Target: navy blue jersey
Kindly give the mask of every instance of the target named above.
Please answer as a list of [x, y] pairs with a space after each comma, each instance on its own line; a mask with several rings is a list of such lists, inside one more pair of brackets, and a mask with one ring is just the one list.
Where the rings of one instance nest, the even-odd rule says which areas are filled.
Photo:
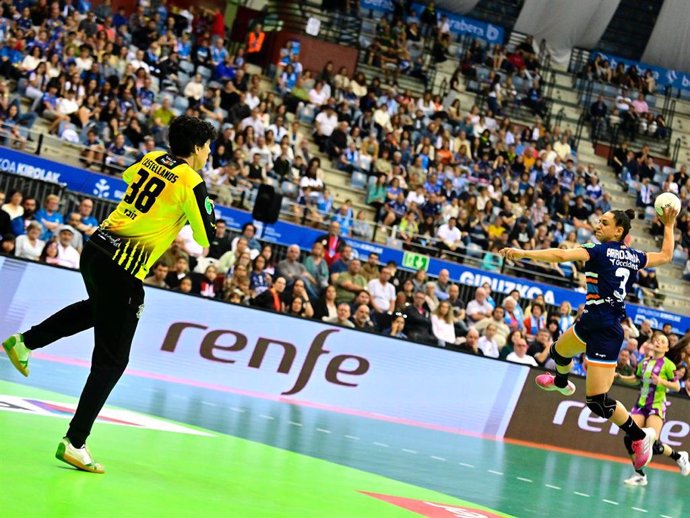
[[582, 245], [588, 251], [590, 258], [585, 265], [585, 270], [587, 289], [585, 308], [582, 317], [583, 322], [591, 324], [597, 323], [605, 325], [612, 322], [619, 322], [626, 316], [625, 307], [625, 297], [632, 289], [633, 284], [637, 282], [639, 270], [643, 269], [647, 263], [647, 257], [646, 253], [630, 248], [618, 242], [608, 242], [600, 244], [589, 243]]

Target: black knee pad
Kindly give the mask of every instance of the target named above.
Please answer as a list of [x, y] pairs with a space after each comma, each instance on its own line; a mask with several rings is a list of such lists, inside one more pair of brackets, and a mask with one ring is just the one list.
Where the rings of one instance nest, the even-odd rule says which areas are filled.
[[662, 443], [658, 440], [656, 440], [653, 445], [652, 451], [653, 450], [653, 455], [660, 455], [664, 453], [664, 448], [663, 443]]
[[567, 358], [559, 354], [556, 350], [555, 346], [555, 342], [550, 349], [550, 355], [556, 364], [560, 366], [566, 366], [570, 364], [572, 358]]
[[600, 394], [593, 396], [586, 396], [587, 407], [595, 414], [608, 420], [614, 414], [617, 404], [616, 400], [609, 398], [608, 394]]

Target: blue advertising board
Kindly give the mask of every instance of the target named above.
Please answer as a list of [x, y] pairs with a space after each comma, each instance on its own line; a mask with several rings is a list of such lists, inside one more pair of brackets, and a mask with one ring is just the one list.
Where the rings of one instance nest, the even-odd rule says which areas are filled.
[[[502, 44], [504, 41], [504, 31], [503, 27], [471, 18], [450, 11], [436, 8], [437, 14], [447, 16], [451, 33], [461, 35], [469, 34], [479, 39], [486, 41], [491, 44]], [[361, 10], [370, 10], [389, 13], [394, 11], [390, 0], [361, 0], [360, 4]], [[415, 3], [411, 6], [413, 11], [418, 16], [424, 9], [426, 5]]]
[[[127, 187], [122, 178], [95, 173], [0, 146], [0, 170], [27, 177], [63, 184], [68, 190], [111, 200], [120, 200], [124, 195]], [[567, 300], [574, 308], [585, 302], [584, 294], [547, 284], [487, 271], [431, 257], [427, 270], [430, 275], [435, 276], [443, 269], [448, 269], [450, 278], [464, 285], [479, 286], [486, 282], [490, 284], [493, 292], [504, 293], [517, 289], [522, 297], [530, 299], [541, 293], [548, 304], [558, 304]], [[253, 220], [251, 213], [234, 208], [216, 206], [216, 216], [224, 219], [231, 230], [239, 231], [244, 224], [250, 222], [254, 223], [263, 239], [281, 245], [297, 244], [301, 249], [310, 250], [314, 242], [324, 232], [283, 221], [265, 226]], [[628, 313], [637, 322], [647, 318], [658, 324], [671, 323], [675, 332], [681, 333], [690, 328], [690, 317], [655, 309], [628, 304]], [[348, 242], [359, 257], [366, 258], [371, 253], [378, 254], [382, 262], [394, 261], [399, 265], [403, 264], [403, 250], [348, 237]]]

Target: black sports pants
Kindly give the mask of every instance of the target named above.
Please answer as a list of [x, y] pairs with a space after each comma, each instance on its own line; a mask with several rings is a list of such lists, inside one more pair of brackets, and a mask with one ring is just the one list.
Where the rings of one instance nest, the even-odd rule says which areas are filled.
[[124, 270], [112, 260], [110, 255], [90, 241], [85, 245], [80, 261], [80, 269], [89, 298], [66, 307], [24, 333], [24, 340], [27, 347], [33, 350], [46, 346], [66, 336], [70, 336], [93, 327], [95, 341], [90, 374], [81, 395], [75, 415], [71, 421], [67, 436], [75, 447], [81, 447], [89, 435], [94, 422], [112, 390], [123, 373], [128, 363], [131, 345], [144, 300], [144, 292], [142, 282]]

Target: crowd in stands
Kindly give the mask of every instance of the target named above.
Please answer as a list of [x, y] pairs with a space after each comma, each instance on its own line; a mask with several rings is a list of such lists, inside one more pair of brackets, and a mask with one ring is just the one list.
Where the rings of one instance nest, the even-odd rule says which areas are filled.
[[[0, 82], [0, 115], [6, 144], [21, 146], [27, 137], [25, 131], [41, 116], [58, 137], [86, 144], [82, 157], [87, 166], [105, 160], [114, 169], [120, 169], [145, 152], [165, 144], [167, 123], [180, 112], [210, 120], [219, 130], [204, 177], [221, 202], [230, 203], [237, 190], [251, 191], [260, 183], [275, 182], [294, 197], [294, 218], [327, 231], [304, 259], [298, 247], [288, 247], [286, 257], [278, 262], [273, 245], [258, 241], [255, 226], [247, 224], [240, 235], [230, 240], [225, 223], [219, 220], [216, 238], [207, 250], [195, 244], [187, 227], [151, 272], [147, 284], [304, 317], [529, 364], [546, 365], [550, 343], [572, 322], [573, 310], [567, 304], [550, 312], [541, 299], [524, 302], [516, 292], [497, 303], [485, 285], [466, 298], [444, 270], [434, 282], [421, 270], [408, 279], [396, 264], [381, 265], [374, 253], [363, 264], [346, 241], [351, 237], [371, 238], [375, 224], [392, 228], [391, 237], [406, 248], [423, 250], [458, 262], [473, 257], [489, 272], [504, 267], [496, 251], [506, 245], [524, 248], [573, 247], [590, 238], [600, 215], [612, 208], [594, 167], [577, 161], [570, 132], [544, 125], [538, 66], [529, 44], [512, 52], [473, 46], [461, 61], [445, 100], [428, 92], [418, 98], [394, 85], [398, 73], [414, 73], [415, 62], [404, 68], [403, 43], [416, 38], [414, 24], [402, 25], [399, 18], [381, 23], [381, 40], [396, 52], [372, 51], [382, 69], [391, 71], [389, 84], [328, 64], [320, 71], [304, 70], [297, 49], [289, 42], [281, 53], [272, 85], [267, 89], [247, 65], [260, 50], [262, 27], [256, 24], [245, 48], [229, 53], [219, 15], [195, 9], [173, 13], [164, 0], [113, 14], [108, 1], [91, 11], [82, 2], [40, 0], [32, 7], [17, 1], [0, 4], [0, 73], [9, 79]], [[63, 218], [54, 195], [40, 201], [9, 191], [0, 211], [3, 253], [76, 269], [82, 244], [99, 224], [92, 217], [93, 202], [85, 198], [76, 210]], [[322, 165], [322, 159], [354, 178], [363, 177], [366, 203], [376, 215], [372, 222], [350, 202], [336, 204]], [[462, 76], [471, 77], [478, 64], [491, 68], [488, 108], [462, 107], [453, 94], [462, 89]], [[517, 125], [504, 115], [516, 77], [533, 91], [524, 103], [537, 116], [531, 125]], [[583, 289], [579, 265], [564, 263], [545, 268], [523, 261], [509, 266], [562, 278]], [[422, 14], [419, 21], [419, 41], [447, 44], [444, 19]], [[641, 166], [634, 173], [626, 154], [625, 170], [643, 181], [649, 157], [634, 157]], [[683, 167], [670, 182], [687, 197], [687, 179]]]
[[[323, 321], [327, 323], [529, 365], [551, 367], [548, 351], [551, 345], [574, 321], [576, 313], [568, 302], [549, 307], [541, 294], [525, 301], [516, 289], [508, 294], [493, 294], [488, 283], [473, 289], [451, 281], [448, 270], [442, 270], [433, 281], [423, 269], [412, 273], [400, 270], [394, 260], [383, 265], [374, 252], [365, 259], [357, 258], [341, 234], [338, 222], [330, 222], [328, 232], [316, 239], [309, 254], [303, 255], [297, 245], [288, 246], [282, 260], [277, 246], [257, 239], [255, 226], [248, 222], [236, 236], [228, 231], [225, 221], [218, 220], [215, 238], [207, 249], [194, 243], [189, 226], [185, 227], [170, 248], [152, 268], [144, 284], [182, 293], [262, 308], [296, 317]], [[0, 230], [3, 234], [1, 254], [76, 269], [83, 244], [99, 225], [92, 215], [93, 199], [82, 198], [73, 211], [63, 215], [60, 211], [61, 200], [55, 195], [49, 195], [40, 202], [17, 191], [0, 194]], [[653, 332], [647, 320], [638, 329], [629, 319], [625, 325], [626, 338], [622, 346], [618, 371], [625, 375], [646, 353], [645, 345]], [[668, 335], [672, 348], [680, 342], [668, 323], [661, 331]], [[587, 362], [581, 357], [576, 359], [574, 373], [583, 375]], [[690, 348], [680, 344], [679, 353], [683, 362], [690, 361]], [[687, 366], [679, 363], [679, 373], [687, 380]]]
[[[690, 199], [690, 178], [686, 165], [682, 165], [676, 170], [669, 167], [660, 168], [655, 162], [648, 145], [643, 145], [637, 152], [624, 140], [614, 151], [611, 164], [623, 189], [634, 194], [640, 218], [649, 220], [649, 232], [659, 244], [663, 236], [663, 226], [653, 206], [656, 195], [662, 192], [671, 192], [678, 196], [681, 201], [681, 211], [677, 219], [675, 230], [676, 249], [674, 255], [674, 261], [684, 262], [683, 279], [690, 282]], [[658, 285], [654, 271], [643, 271], [640, 284], [644, 288], [656, 290]], [[643, 297], [646, 302], [656, 302], [648, 297]], [[654, 299], [659, 300], [660, 295], [656, 294]]]

